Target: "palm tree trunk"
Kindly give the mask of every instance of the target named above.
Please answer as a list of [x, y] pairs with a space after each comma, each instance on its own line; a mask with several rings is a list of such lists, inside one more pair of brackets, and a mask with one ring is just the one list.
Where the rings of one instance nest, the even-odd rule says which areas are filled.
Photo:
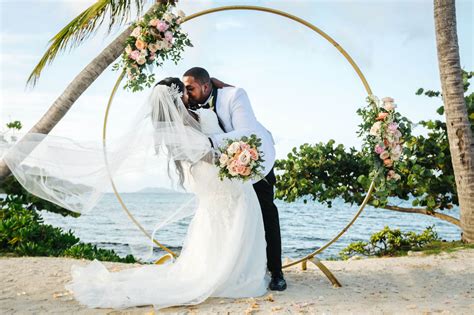
[[434, 11], [436, 38], [441, 84], [446, 117], [448, 137], [460, 208], [460, 217], [462, 232], [462, 239], [467, 242], [474, 243], [474, 149], [473, 136], [470, 127], [464, 96], [463, 84], [461, 72], [459, 51], [456, 26], [455, 0], [434, 0]]
[[[38, 122], [29, 130], [29, 133], [39, 133], [48, 134], [65, 115], [75, 102], [90, 85], [99, 77], [101, 73], [121, 55], [124, 49], [126, 40], [132, 31], [134, 26], [130, 26], [124, 31], [81, 71], [67, 87]], [[4, 181], [7, 176], [11, 173], [8, 167], [4, 161], [0, 159], [0, 183]], [[156, 7], [155, 3], [145, 14], [146, 14]]]

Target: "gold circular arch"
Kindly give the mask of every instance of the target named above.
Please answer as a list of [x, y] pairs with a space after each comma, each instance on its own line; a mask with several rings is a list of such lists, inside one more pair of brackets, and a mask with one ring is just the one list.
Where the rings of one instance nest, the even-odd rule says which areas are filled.
[[[321, 36], [333, 45], [344, 57], [349, 62], [361, 81], [368, 95], [372, 95], [371, 89], [367, 81], [358, 66], [346, 51], [332, 38], [316, 26], [298, 17], [279, 10], [257, 6], [252, 6], [239, 5], [235, 6], [226, 6], [205, 10], [185, 17], [183, 23], [202, 16], [223, 11], [238, 10], [245, 10], [265, 12], [284, 17], [297, 22], [307, 27]], [[165, 261], [169, 256], [178, 257], [175, 253], [163, 245], [151, 236], [135, 218], [128, 209], [116, 188], [115, 184], [108, 167], [108, 162], [106, 150], [106, 136], [107, 122], [112, 102], [118, 88], [126, 71], [122, 71], [116, 82], [109, 98], [105, 113], [103, 128], [103, 138], [104, 160], [108, 171], [109, 177], [114, 193], [123, 209], [135, 225], [149, 238], [158, 246], [169, 254], [156, 261], [157, 263]], [[285, 268], [301, 263], [303, 264], [303, 269], [306, 269], [306, 261], [312, 261], [328, 276], [335, 286], [340, 286], [336, 279], [331, 279], [332, 275], [315, 257], [335, 242], [350, 228], [360, 215], [367, 204], [375, 187], [374, 181], [372, 181], [365, 197], [358, 210], [348, 224], [328, 242], [313, 252], [297, 260], [282, 266]]]

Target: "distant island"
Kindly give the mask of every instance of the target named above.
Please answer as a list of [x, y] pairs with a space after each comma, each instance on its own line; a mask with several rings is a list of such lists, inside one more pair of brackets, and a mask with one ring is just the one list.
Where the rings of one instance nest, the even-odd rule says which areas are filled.
[[187, 192], [169, 189], [161, 187], [147, 187], [140, 190], [133, 192], [134, 193], [144, 193], [163, 194], [184, 194]]

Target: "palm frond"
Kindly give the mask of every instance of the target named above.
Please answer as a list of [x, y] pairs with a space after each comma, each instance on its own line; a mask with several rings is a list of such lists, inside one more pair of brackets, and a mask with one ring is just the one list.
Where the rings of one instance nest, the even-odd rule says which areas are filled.
[[137, 10], [137, 15], [141, 15], [144, 4], [148, 0], [98, 0], [92, 5], [75, 18], [68, 24], [48, 42], [49, 46], [39, 62], [35, 67], [29, 77], [26, 84], [34, 86], [37, 82], [40, 76], [42, 71], [47, 64], [51, 64], [58, 53], [64, 51], [68, 46], [71, 49], [80, 45], [83, 41], [96, 32], [103, 23], [108, 13], [110, 20], [108, 27], [109, 34], [114, 26], [125, 24], [130, 18], [132, 2]]

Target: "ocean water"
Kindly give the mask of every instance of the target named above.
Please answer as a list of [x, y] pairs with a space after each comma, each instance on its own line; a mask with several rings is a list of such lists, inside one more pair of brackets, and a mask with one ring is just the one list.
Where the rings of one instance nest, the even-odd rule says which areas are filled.
[[[73, 231], [84, 242], [90, 242], [102, 248], [114, 249], [119, 255], [133, 254], [144, 260], [157, 259], [163, 252], [156, 247], [151, 254], [150, 243], [125, 214], [114, 194], [106, 194], [94, 209], [78, 218], [67, 217], [47, 212], [42, 212], [45, 223]], [[282, 240], [282, 257], [298, 258], [312, 252], [334, 237], [351, 219], [359, 207], [349, 205], [339, 200], [335, 200], [332, 208], [316, 202], [309, 202], [305, 204], [301, 201], [289, 203], [276, 200], [279, 211]], [[448, 240], [460, 240], [460, 229], [453, 225], [425, 215], [402, 213], [370, 207], [366, 207], [357, 221], [338, 241], [321, 253], [320, 258], [336, 257], [341, 249], [355, 241], [367, 241], [371, 235], [386, 226], [407, 231], [421, 232], [427, 227], [432, 225], [441, 238]], [[182, 194], [136, 193], [123, 193], [122, 197], [126, 205], [147, 231], [151, 232], [165, 215], [187, 201], [192, 199], [192, 195]], [[180, 251], [191, 216], [161, 228], [156, 235], [157, 240], [174, 251]], [[459, 219], [459, 208], [443, 212]], [[394, 204], [410, 206], [410, 202], [394, 200]]]

